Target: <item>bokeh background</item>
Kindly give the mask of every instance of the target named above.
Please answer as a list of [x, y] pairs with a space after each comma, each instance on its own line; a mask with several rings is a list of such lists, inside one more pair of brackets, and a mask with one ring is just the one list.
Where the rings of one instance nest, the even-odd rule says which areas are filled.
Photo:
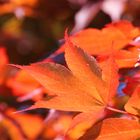
[[136, 25], [140, 25], [140, 0], [0, 0], [0, 46], [6, 47], [10, 61], [11, 63], [22, 64], [28, 64], [45, 58], [60, 46], [61, 41], [64, 35], [64, 30], [68, 27], [72, 34], [76, 32], [85, 28], [91, 27], [102, 28], [106, 24], [112, 21], [117, 21], [121, 19], [129, 20]]

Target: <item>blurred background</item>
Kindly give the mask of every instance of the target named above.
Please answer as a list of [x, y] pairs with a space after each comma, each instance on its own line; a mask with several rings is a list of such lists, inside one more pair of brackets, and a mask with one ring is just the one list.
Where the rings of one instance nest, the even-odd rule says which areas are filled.
[[51, 53], [60, 46], [61, 39], [63, 39], [64, 30], [68, 27], [72, 34], [76, 32], [85, 28], [91, 27], [102, 28], [106, 24], [112, 21], [117, 21], [121, 19], [129, 20], [136, 25], [140, 25], [140, 0], [0, 0], [0, 47], [6, 47], [10, 62], [10, 63], [23, 64], [27, 64], [38, 61], [38, 60], [46, 58]]

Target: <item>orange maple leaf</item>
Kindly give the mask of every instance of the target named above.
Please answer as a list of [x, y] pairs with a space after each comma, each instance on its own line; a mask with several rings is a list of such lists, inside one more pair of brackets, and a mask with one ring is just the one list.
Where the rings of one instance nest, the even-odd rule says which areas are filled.
[[22, 96], [28, 94], [37, 89], [41, 88], [40, 84], [29, 74], [25, 71], [23, 70], [20, 71], [19, 70], [15, 77], [9, 79], [7, 82], [8, 87], [9, 87], [13, 90], [13, 94], [16, 96]]
[[[139, 53], [138, 49], [140, 47], [134, 44], [136, 43], [132, 43], [139, 35], [140, 37], [140, 32], [139, 28], [133, 26], [130, 22], [126, 21], [120, 21], [118, 22], [117, 22], [106, 25], [106, 27], [100, 30], [98, 29], [92, 28], [83, 30], [71, 36], [70, 39], [78, 46], [83, 49], [90, 54], [96, 56], [101, 56], [103, 57], [104, 55], [108, 56], [113, 53], [117, 64], [118, 64], [119, 68], [134, 67], [134, 66], [137, 61], [139, 57]], [[67, 47], [67, 43], [65, 43], [60, 49], [56, 51], [56, 55], [59, 52], [63, 52], [66, 47]]]
[[[95, 140], [93, 139], [100, 140], [116, 140], [120, 139], [127, 140], [136, 140], [140, 135], [140, 126], [138, 122], [134, 120], [130, 120], [121, 118], [110, 118], [103, 120], [104, 121], [98, 123], [83, 136], [78, 140]], [[98, 130], [98, 134], [97, 132]]]
[[133, 26], [130, 22], [126, 21], [118, 21], [120, 22], [113, 23], [106, 25], [106, 27], [102, 29], [101, 30], [92, 28], [83, 30], [77, 33], [71, 37], [71, 40], [76, 44], [85, 50], [89, 53], [94, 55], [109, 54], [112, 49], [111, 50], [112, 46], [114, 50], [119, 50], [124, 48], [134, 39], [138, 36], [140, 35], [140, 31], [139, 28]]
[[38, 101], [32, 106], [28, 109], [43, 108], [51, 108], [59, 110], [68, 111], [73, 111], [82, 112], [77, 116], [75, 117], [71, 126], [70, 125], [70, 130], [80, 123], [85, 123], [88, 127], [90, 126], [104, 117], [104, 113], [106, 108], [111, 105], [112, 98], [116, 95], [116, 91], [118, 84], [118, 68], [114, 60], [113, 56], [110, 56], [107, 61], [100, 64], [97, 63], [95, 58], [89, 55], [80, 48], [79, 48], [73, 44], [66, 34], [65, 38], [68, 45], [65, 51], [65, 57], [68, 67], [67, 68], [59, 64], [51, 63], [47, 63], [43, 62], [31, 64], [30, 66], [16, 66], [25, 70], [44, 86], [48, 91], [51, 97], [48, 99]]
[[140, 117], [140, 86], [137, 86], [135, 90], [134, 91], [134, 92], [131, 96], [128, 101], [125, 105], [125, 110], [130, 113], [137, 115], [139, 115]]

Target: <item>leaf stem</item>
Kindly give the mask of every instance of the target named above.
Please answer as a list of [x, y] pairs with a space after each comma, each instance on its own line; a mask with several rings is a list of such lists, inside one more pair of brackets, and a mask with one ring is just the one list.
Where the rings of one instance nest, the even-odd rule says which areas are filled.
[[109, 106], [107, 106], [106, 109], [116, 112], [124, 114], [128, 114], [128, 112], [114, 108], [113, 108]]
[[108, 106], [107, 105], [106, 109], [111, 110], [111, 111], [119, 113], [128, 115], [134, 118], [135, 119], [140, 118], [140, 116], [134, 114], [121, 110]]

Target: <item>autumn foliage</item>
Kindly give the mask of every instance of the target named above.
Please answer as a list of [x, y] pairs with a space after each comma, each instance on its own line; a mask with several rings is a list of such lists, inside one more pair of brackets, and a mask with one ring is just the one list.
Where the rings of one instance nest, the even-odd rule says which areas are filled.
[[[0, 50], [0, 100], [7, 100], [8, 103], [2, 102], [0, 104], [0, 140], [81, 140], [139, 140], [140, 138], [140, 28], [133, 25], [127, 21], [120, 21], [107, 24], [103, 29], [90, 28], [82, 30], [74, 34], [70, 35], [68, 29], [65, 30], [64, 37], [64, 41], [55, 52], [53, 52], [49, 57], [44, 58], [40, 61], [26, 65], [10, 64], [6, 48], [1, 45]], [[16, 4], [26, 9], [25, 14], [34, 16], [35, 13], [30, 12], [30, 8], [34, 7], [36, 0], [25, 1], [22, 3], [18, 3], [18, 1], [14, 0], [14, 6], [10, 3], [4, 6], [9, 6], [9, 11], [13, 11]], [[62, 56], [62, 59], [58, 61], [58, 56]], [[3, 10], [0, 12], [7, 12], [2, 6]], [[15, 101], [11, 103], [11, 98]]]

